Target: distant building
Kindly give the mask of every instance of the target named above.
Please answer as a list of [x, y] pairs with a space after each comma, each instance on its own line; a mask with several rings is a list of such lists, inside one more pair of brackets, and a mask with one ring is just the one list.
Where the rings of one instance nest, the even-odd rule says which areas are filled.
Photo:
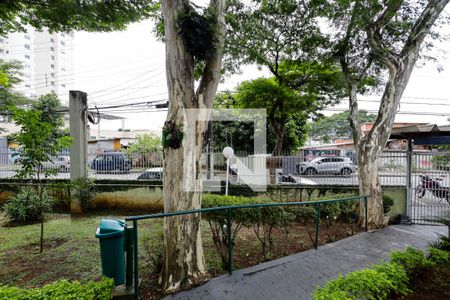
[[15, 90], [22, 93], [27, 97], [32, 99], [36, 99], [40, 96], [54, 91], [61, 99], [68, 99], [68, 92], [73, 81], [73, 47], [74, 33], [50, 33], [46, 30], [38, 31], [34, 28], [30, 26], [26, 26], [26, 32], [18, 32], [12, 33], [5, 37], [0, 37], [0, 58], [7, 61], [14, 60], [22, 61], [24, 67], [22, 79], [22, 83], [16, 86]]

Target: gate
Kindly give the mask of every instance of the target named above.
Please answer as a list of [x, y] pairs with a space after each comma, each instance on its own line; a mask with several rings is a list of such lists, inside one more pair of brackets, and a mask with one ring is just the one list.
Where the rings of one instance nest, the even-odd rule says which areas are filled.
[[410, 187], [408, 190], [408, 214], [412, 222], [422, 224], [433, 223], [429, 220], [450, 215], [450, 152], [412, 152], [411, 157]]

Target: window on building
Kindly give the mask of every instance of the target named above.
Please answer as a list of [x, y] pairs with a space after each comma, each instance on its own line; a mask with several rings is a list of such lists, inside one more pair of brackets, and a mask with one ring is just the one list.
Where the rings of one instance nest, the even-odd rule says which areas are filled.
[[9, 54], [9, 50], [6, 50], [5, 53], [8, 54]]
[[65, 34], [63, 33], [61, 33], [61, 37], [65, 37]]
[[65, 72], [67, 70], [65, 68], [61, 68], [61, 71]]
[[29, 88], [32, 87], [28, 84], [26, 84], [25, 87]]
[[30, 40], [31, 39], [29, 35], [25, 35], [25, 37], [24, 35], [25, 39]]
[[55, 56], [53, 55], [51, 55], [51, 60], [54, 60], [55, 58]]
[[27, 59], [30, 59], [31, 58], [30, 55], [25, 55], [26, 60]]
[[50, 76], [53, 77], [55, 76], [55, 73], [51, 73]]
[[61, 84], [61, 87], [66, 87], [66, 85], [65, 84]]
[[54, 64], [51, 64], [50, 66], [53, 70], [54, 68]]
[[4, 41], [4, 39], [2, 38], [0, 38], [0, 43], [3, 43]]
[[0, 53], [4, 53], [4, 49], [0, 49]]
[[50, 38], [50, 42], [53, 43], [54, 41], [54, 39], [52, 38]]
[[31, 46], [27, 44], [25, 44], [25, 48], [27, 49], [31, 49]]
[[61, 50], [61, 54], [63, 54], [64, 56], [65, 52], [64, 50], [63, 50]]
[[59, 42], [61, 43], [61, 45], [65, 46], [65, 42], [63, 41]]
[[26, 63], [25, 68], [30, 69], [31, 69], [31, 66], [27, 64]]
[[55, 82], [53, 81], [50, 82], [51, 86], [55, 86]]
[[51, 91], [51, 92], [55, 92], [53, 88]]

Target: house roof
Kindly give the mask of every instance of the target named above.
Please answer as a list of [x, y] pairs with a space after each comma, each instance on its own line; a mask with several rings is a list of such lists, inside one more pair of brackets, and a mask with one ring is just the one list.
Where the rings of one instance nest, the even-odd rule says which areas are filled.
[[434, 145], [443, 144], [450, 144], [450, 125], [444, 125], [429, 124], [425, 125], [415, 125], [392, 129], [390, 139], [414, 139], [414, 144], [436, 144]]

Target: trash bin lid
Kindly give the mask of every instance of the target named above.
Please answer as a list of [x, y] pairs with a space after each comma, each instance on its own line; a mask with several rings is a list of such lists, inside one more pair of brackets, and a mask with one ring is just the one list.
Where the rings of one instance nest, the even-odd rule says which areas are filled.
[[123, 235], [125, 230], [126, 224], [124, 221], [111, 219], [102, 219], [99, 226], [97, 229], [96, 236], [98, 238], [108, 238]]

